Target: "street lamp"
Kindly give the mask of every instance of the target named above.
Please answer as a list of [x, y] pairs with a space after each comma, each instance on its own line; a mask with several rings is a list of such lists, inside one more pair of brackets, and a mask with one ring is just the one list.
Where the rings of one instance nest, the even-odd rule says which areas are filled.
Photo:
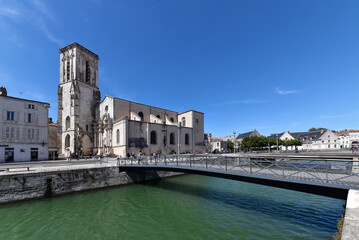
[[278, 148], [279, 148], [278, 143], [278, 133], [276, 136], [277, 146], [277, 154], [278, 152], [279, 149]]
[[235, 153], [235, 147], [236, 149], [235, 138], [236, 133], [234, 130], [233, 133], [233, 141], [234, 155]]

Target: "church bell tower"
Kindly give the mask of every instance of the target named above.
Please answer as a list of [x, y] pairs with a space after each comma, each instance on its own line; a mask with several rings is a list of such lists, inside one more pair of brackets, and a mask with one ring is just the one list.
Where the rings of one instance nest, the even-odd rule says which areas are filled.
[[71, 153], [80, 155], [87, 155], [93, 151], [94, 136], [93, 125], [98, 117], [98, 105], [101, 98], [98, 86], [98, 64], [99, 56], [77, 43], [74, 43], [66, 47], [60, 49], [60, 79], [58, 89], [58, 148], [60, 157], [64, 157]]

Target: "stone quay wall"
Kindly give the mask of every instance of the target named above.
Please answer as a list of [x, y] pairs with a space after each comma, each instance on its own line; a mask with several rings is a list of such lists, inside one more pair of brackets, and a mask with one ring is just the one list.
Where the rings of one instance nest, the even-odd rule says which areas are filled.
[[118, 167], [97, 167], [95, 168], [63, 170], [58, 171], [28, 172], [0, 175], [0, 205], [28, 200], [37, 199], [68, 194], [73, 193], [116, 186], [152, 180], [173, 176], [182, 174], [171, 172], [146, 170], [133, 172], [120, 172]]

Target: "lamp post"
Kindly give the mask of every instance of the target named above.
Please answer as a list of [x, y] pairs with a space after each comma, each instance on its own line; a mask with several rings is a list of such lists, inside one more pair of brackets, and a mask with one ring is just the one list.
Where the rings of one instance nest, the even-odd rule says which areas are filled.
[[277, 154], [279, 150], [278, 141], [278, 134], [276, 135], [277, 147]]
[[234, 130], [233, 132], [233, 143], [234, 153], [235, 155], [235, 150], [236, 146], [235, 141], [235, 136], [236, 132]]

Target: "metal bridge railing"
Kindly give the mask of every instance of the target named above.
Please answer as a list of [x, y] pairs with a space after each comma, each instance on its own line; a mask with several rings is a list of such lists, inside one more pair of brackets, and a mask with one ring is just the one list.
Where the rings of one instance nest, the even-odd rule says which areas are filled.
[[262, 158], [256, 159], [235, 157], [192, 155], [172, 155], [157, 157], [147, 156], [138, 158], [122, 159], [118, 159], [117, 166], [130, 165], [148, 165], [174, 167], [191, 168], [202, 170], [243, 174], [257, 176], [263, 176], [281, 179], [289, 179], [345, 185], [359, 186], [359, 160], [300, 160], [278, 159], [277, 160]]

